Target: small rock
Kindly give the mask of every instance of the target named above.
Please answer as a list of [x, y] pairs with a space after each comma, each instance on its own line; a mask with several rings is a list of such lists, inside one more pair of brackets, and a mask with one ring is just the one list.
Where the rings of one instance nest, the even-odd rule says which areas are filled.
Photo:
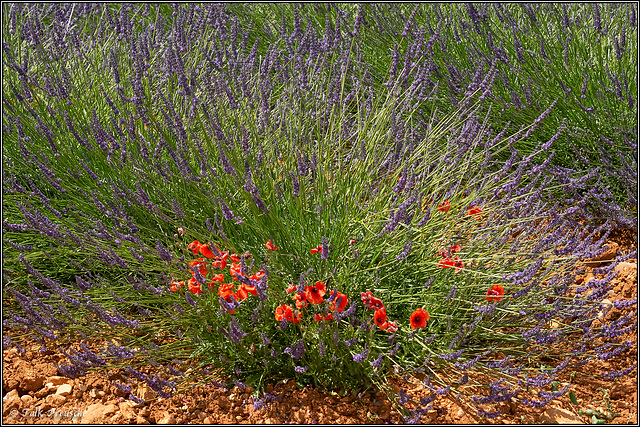
[[120, 412], [123, 417], [127, 422], [131, 420], [135, 419], [136, 415], [131, 404], [128, 402], [120, 402], [118, 406], [119, 406]]
[[55, 394], [53, 394], [46, 397], [45, 402], [49, 404], [52, 407], [57, 408], [62, 405], [66, 401], [66, 397], [64, 396], [59, 395]]
[[96, 403], [91, 405], [87, 408], [83, 414], [81, 422], [83, 424], [90, 424], [97, 423], [100, 418], [103, 417], [114, 414], [116, 411], [116, 406], [112, 404], [106, 405], [100, 403]]
[[457, 413], [458, 418], [459, 417], [462, 417], [464, 415], [464, 411], [461, 409], [459, 409]]
[[144, 385], [139, 385], [137, 391], [138, 397], [146, 402], [156, 397], [157, 393], [150, 388], [147, 384], [142, 384]]
[[68, 396], [70, 393], [71, 395], [72, 388], [71, 384], [66, 383], [59, 386], [56, 392], [57, 395], [66, 396]]
[[237, 422], [240, 422], [243, 418], [243, 417], [239, 415], [235, 417]]
[[143, 417], [139, 415], [138, 415], [136, 419], [136, 424], [149, 424], [149, 421]]
[[148, 417], [151, 413], [150, 409], [145, 407], [139, 413], [140, 415], [144, 417]]
[[80, 391], [85, 392], [86, 392], [86, 391], [88, 387], [84, 384], [81, 383], [77, 385], [77, 387]]
[[27, 377], [23, 379], [22, 384], [22, 388], [28, 391], [35, 391], [41, 388], [45, 382], [45, 378], [42, 376], [38, 376], [36, 377]]
[[7, 416], [11, 411], [15, 409], [19, 410], [21, 406], [22, 401], [17, 390], [15, 389], [8, 392], [3, 399], [3, 416]]
[[548, 408], [540, 415], [539, 422], [545, 424], [584, 424], [581, 418], [577, 415], [567, 410], [561, 408], [553, 407]]
[[35, 399], [35, 398], [27, 394], [24, 395], [19, 398], [23, 401], [22, 402], [24, 407], [29, 407], [31, 404]]
[[624, 382], [618, 382], [611, 387], [610, 395], [611, 399], [618, 400], [616, 399], [621, 399], [625, 398], [635, 391], [637, 390], [637, 378], [632, 378]]
[[66, 383], [70, 380], [68, 378], [61, 376], [52, 376], [47, 378], [46, 383], [50, 383], [53, 385], [58, 386]]
[[171, 414], [166, 414], [156, 423], [161, 424], [176, 424], [176, 420], [174, 416]]
[[209, 417], [205, 417], [203, 421], [203, 424], [213, 424], [213, 420]]
[[92, 398], [101, 398], [105, 396], [105, 392], [94, 388], [89, 391], [89, 396]]
[[84, 394], [82, 390], [78, 389], [75, 389], [73, 393], [73, 397], [77, 399], [81, 399], [83, 395]]
[[621, 275], [633, 274], [637, 274], [637, 263], [624, 262], [620, 262], [615, 268], [616, 271], [619, 271]]
[[590, 259], [589, 262], [606, 262], [610, 261], [614, 259], [617, 253], [618, 247], [619, 245], [616, 243], [611, 243], [604, 246], [606, 248], [604, 252], [597, 256]]

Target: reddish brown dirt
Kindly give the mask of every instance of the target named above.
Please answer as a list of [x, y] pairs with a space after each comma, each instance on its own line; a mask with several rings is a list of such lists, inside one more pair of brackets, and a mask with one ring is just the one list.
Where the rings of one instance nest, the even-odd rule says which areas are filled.
[[[54, 351], [40, 352], [40, 345], [31, 340], [20, 343], [27, 350], [21, 353], [14, 348], [3, 351], [3, 423], [36, 424], [64, 423], [137, 424], [217, 423], [234, 424], [280, 424], [289, 423], [356, 424], [395, 423], [402, 422], [402, 418], [382, 392], [368, 393], [361, 397], [326, 393], [308, 387], [301, 389], [292, 381], [268, 386], [267, 391], [281, 397], [281, 401], [273, 401], [261, 410], [254, 410], [250, 390], [223, 390], [210, 386], [193, 388], [167, 399], [158, 398], [148, 389], [137, 389], [136, 395], [149, 398], [145, 404], [135, 404], [124, 396], [112, 383], [116, 376], [92, 372], [76, 380], [60, 376], [54, 365], [68, 363], [65, 356]], [[504, 414], [490, 420], [479, 418], [474, 411], [468, 411], [451, 398], [441, 397], [434, 402], [433, 409], [422, 417], [421, 422], [439, 424], [492, 423], [520, 424], [550, 423], [542, 413], [554, 408], [565, 410], [587, 424], [591, 423], [591, 415], [578, 415], [580, 410], [592, 409], [607, 414], [619, 414], [607, 424], [637, 424], [637, 368], [631, 374], [613, 381], [603, 380], [599, 372], [625, 369], [637, 362], [637, 337], [634, 331], [621, 339], [633, 341], [633, 345], [630, 350], [610, 360], [600, 361], [576, 369], [575, 374], [563, 371], [557, 379], [561, 382], [572, 382], [578, 405], [574, 405], [567, 395], [553, 401], [544, 409], [535, 409], [510, 402], [497, 405], [495, 410], [504, 409]], [[611, 301], [637, 297], [637, 260], [633, 259], [621, 267], [609, 297]], [[628, 253], [635, 245], [634, 234], [629, 232], [615, 232], [608, 243], [620, 253]], [[422, 387], [393, 380], [392, 384], [397, 391], [402, 386], [420, 397]], [[607, 315], [607, 319], [614, 319], [635, 307], [620, 310], [613, 308]], [[581, 282], [591, 279], [590, 267], [576, 282]], [[93, 349], [101, 348], [100, 343], [87, 342]]]

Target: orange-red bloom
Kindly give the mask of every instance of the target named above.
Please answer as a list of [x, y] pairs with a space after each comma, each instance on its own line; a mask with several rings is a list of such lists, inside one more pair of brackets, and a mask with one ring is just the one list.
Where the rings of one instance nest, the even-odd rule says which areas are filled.
[[310, 250], [311, 254], [320, 253], [322, 252], [322, 245], [320, 245]]
[[444, 204], [440, 205], [439, 203], [437, 210], [438, 211], [448, 212], [450, 208], [450, 203], [447, 199], [446, 201], [445, 199]]
[[231, 254], [230, 256], [230, 260], [234, 263], [236, 263], [240, 262], [241, 258], [236, 254]]
[[255, 280], [260, 280], [264, 274], [265, 274], [263, 270], [260, 270], [249, 277], [250, 279]]
[[293, 312], [291, 307], [287, 305], [282, 305], [278, 307], [277, 307], [275, 311], [275, 319], [278, 321], [282, 321], [284, 318], [288, 321], [293, 321]]
[[414, 312], [410, 317], [410, 324], [413, 329], [426, 327], [427, 322], [430, 317], [428, 312], [421, 308], [417, 308]]
[[478, 216], [477, 215], [483, 212], [482, 211], [479, 207], [470, 207], [468, 213], [468, 215], [475, 215], [476, 220], [479, 220], [482, 219]]
[[501, 301], [504, 295], [504, 290], [502, 285], [494, 285], [487, 291], [485, 299], [490, 302], [493, 301]]
[[455, 261], [449, 258], [445, 258], [441, 260], [440, 261], [437, 266], [443, 268], [454, 268], [455, 266]]
[[307, 307], [308, 303], [305, 294], [300, 294], [296, 293], [294, 296], [295, 303], [297, 308], [302, 308]]
[[314, 316], [314, 320], [317, 321], [321, 321], [332, 320], [334, 319], [332, 313], [328, 313], [325, 317], [321, 314], [317, 314]]
[[356, 241], [355, 239], [350, 239], [349, 241], [349, 245], [351, 245], [357, 242]]
[[202, 244], [198, 241], [192, 241], [187, 247], [187, 249], [192, 249], [193, 251], [193, 255], [196, 256]]
[[295, 309], [293, 319], [293, 323], [299, 323], [301, 319], [301, 312]]
[[371, 309], [384, 309], [384, 306], [381, 300], [377, 298], [373, 297], [373, 296], [370, 290], [365, 293], [361, 293], [361, 298], [366, 308]]
[[174, 282], [171, 282], [170, 290], [172, 291], [176, 291], [180, 290], [181, 287], [184, 286], [184, 281], [180, 281], [178, 282], [172, 281]]
[[237, 295], [238, 300], [241, 301], [247, 298], [249, 294], [253, 294], [251, 295], [257, 296], [257, 292], [255, 288], [255, 286], [249, 286], [243, 283], [241, 284], [240, 284], [236, 293]]
[[224, 275], [225, 274], [221, 273], [216, 275], [210, 280], [214, 281], [216, 281], [223, 282], [224, 280]]
[[279, 249], [269, 240], [264, 246], [273, 251], [275, 251]]
[[379, 326], [383, 330], [387, 328], [388, 326], [386, 311], [383, 307], [382, 309], [377, 309], [374, 314], [374, 323]]
[[190, 291], [195, 294], [199, 294], [202, 293], [201, 284], [194, 278], [193, 278], [188, 281], [188, 285], [189, 291]]
[[449, 252], [450, 250], [451, 254], [456, 254], [454, 253], [460, 252], [461, 248], [461, 246], [457, 244], [449, 247]]
[[346, 295], [336, 290], [337, 294], [334, 299], [329, 305], [330, 309], [333, 311], [343, 312], [345, 309], [348, 303], [348, 299]]
[[[199, 258], [188, 263], [192, 266], [193, 266], [197, 267], [201, 275], [204, 277], [206, 276], [208, 271], [206, 267], [206, 263], [204, 259], [205, 258]], [[195, 278], [195, 272], [192, 271], [192, 274]]]
[[390, 333], [396, 332], [398, 329], [397, 322], [393, 321], [388, 321], [387, 324], [386, 331]]
[[230, 297], [232, 294], [235, 299], [238, 299], [233, 290], [233, 288], [235, 285], [231, 283], [232, 284], [221, 284], [218, 290], [218, 294], [222, 297], [229, 302], [232, 302]]
[[216, 257], [213, 252], [212, 252], [209, 244], [202, 244], [199, 248], [200, 253], [204, 256], [208, 258], [216, 258]]
[[309, 286], [305, 287], [305, 294], [306, 300], [314, 304], [320, 304], [323, 302], [323, 298], [326, 292], [326, 288], [324, 282], [318, 281], [315, 286]]
[[286, 291], [288, 293], [294, 292], [297, 288], [297, 286], [292, 284], [292, 285], [289, 286]]

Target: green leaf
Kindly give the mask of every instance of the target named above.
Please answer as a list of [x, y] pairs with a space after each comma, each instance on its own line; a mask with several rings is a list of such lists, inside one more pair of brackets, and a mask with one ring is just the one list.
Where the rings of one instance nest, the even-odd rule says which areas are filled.
[[598, 419], [595, 415], [593, 415], [591, 420], [592, 424], [605, 424], [606, 420], [602, 419]]
[[574, 391], [571, 391], [569, 394], [570, 401], [575, 405], [578, 405], [577, 399], [575, 394]]

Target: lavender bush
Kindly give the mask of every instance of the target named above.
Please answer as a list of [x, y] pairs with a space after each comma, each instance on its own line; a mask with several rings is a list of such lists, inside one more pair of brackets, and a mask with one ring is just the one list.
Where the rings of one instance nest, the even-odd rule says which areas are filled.
[[[392, 56], [391, 72], [376, 53], [394, 33], [370, 39], [373, 23], [399, 33], [402, 10], [341, 9], [309, 6], [325, 13], [324, 22], [296, 7], [283, 11], [258, 4], [247, 11], [230, 5], [113, 5], [5, 4], [3, 26], [3, 216], [3, 295], [10, 307], [2, 326], [33, 334], [49, 348], [87, 336], [117, 339], [97, 354], [82, 344], [66, 352], [69, 363], [57, 367], [62, 374], [77, 377], [93, 369], [125, 368], [130, 382], [145, 381], [162, 397], [194, 380], [257, 387], [284, 377], [330, 389], [385, 387], [387, 376], [426, 373], [431, 396], [421, 400], [407, 419], [417, 421], [437, 395], [459, 393], [482, 414], [491, 414], [495, 403], [514, 396], [529, 406], [541, 406], [569, 390], [546, 391], [558, 372], [629, 347], [616, 338], [637, 327], [635, 312], [606, 324], [597, 321], [618, 261], [636, 256], [628, 253], [601, 270], [602, 278], [576, 289], [577, 261], [599, 255], [603, 241], [615, 225], [636, 226], [623, 208], [609, 209], [605, 218], [592, 210], [594, 200], [607, 207], [616, 199], [599, 180], [600, 170], [562, 169], [548, 150], [574, 138], [556, 114], [569, 106], [559, 98], [536, 98], [540, 108], [508, 125], [498, 95], [502, 65], [493, 57], [454, 87], [431, 64], [406, 55], [402, 72], [399, 47]], [[414, 56], [426, 38], [418, 9], [405, 21], [403, 34], [423, 31]], [[264, 26], [259, 16], [270, 12], [282, 18], [278, 27]], [[478, 30], [488, 25], [472, 5], [466, 9]], [[628, 178], [636, 166], [622, 153], [625, 168], [611, 169]], [[151, 363], [167, 375], [151, 377], [138, 369]], [[478, 371], [495, 382], [477, 385], [473, 373]], [[542, 356], [557, 361], [552, 371], [543, 370]], [[397, 397], [400, 406], [413, 398], [404, 391]], [[470, 392], [469, 380], [488, 392]], [[592, 344], [599, 337], [611, 344], [605, 348]]]

